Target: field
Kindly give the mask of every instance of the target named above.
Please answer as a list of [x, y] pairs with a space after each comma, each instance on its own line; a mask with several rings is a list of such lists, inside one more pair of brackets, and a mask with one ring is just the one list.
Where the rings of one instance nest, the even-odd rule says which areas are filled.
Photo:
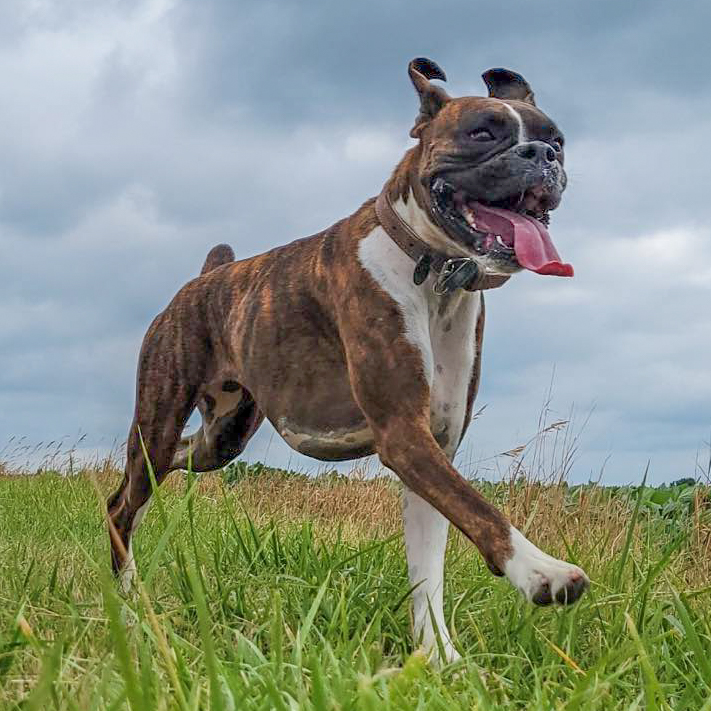
[[559, 481], [538, 483], [519, 477], [482, 487], [539, 546], [584, 567], [594, 581], [589, 595], [569, 610], [529, 607], [506, 582], [491, 576], [473, 548], [457, 531], [450, 537], [445, 612], [464, 660], [441, 670], [430, 667], [411, 641], [408, 586], [399, 515], [399, 483], [386, 478], [306, 477], [261, 467], [232, 466], [228, 471], [196, 479], [176, 473], [163, 488], [134, 541], [141, 582], [137, 594], [125, 600], [118, 595], [109, 573], [102, 501], [121, 475], [108, 464], [68, 476], [47, 472], [30, 477], [0, 476], [0, 708], [5, 709], [353, 709], [711, 709], [711, 513], [708, 487], [685, 484], [665, 489], [567, 486]]

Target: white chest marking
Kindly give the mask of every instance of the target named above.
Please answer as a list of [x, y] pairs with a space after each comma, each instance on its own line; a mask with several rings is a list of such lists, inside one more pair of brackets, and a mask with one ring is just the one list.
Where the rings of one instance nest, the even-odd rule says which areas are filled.
[[438, 296], [431, 290], [434, 278], [431, 274], [424, 283], [418, 286], [412, 280], [413, 262], [389, 237], [381, 227], [377, 227], [359, 244], [359, 260], [381, 287], [399, 306], [404, 320], [406, 338], [420, 351], [425, 375], [430, 385], [431, 430], [447, 454], [452, 457], [462, 434], [469, 383], [475, 358], [475, 330], [481, 304], [480, 293], [461, 290], [449, 296]]

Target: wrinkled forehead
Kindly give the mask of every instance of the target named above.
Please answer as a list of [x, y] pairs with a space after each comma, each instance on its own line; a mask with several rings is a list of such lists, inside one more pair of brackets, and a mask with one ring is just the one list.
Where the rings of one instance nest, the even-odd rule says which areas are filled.
[[535, 106], [527, 102], [514, 100], [503, 100], [486, 97], [464, 97], [451, 100], [445, 105], [436, 118], [443, 129], [458, 127], [466, 128], [469, 123], [476, 124], [486, 121], [505, 126], [510, 127], [512, 131], [518, 131], [519, 127], [523, 127], [525, 133], [531, 136], [550, 135], [560, 132], [556, 124], [548, 116]]

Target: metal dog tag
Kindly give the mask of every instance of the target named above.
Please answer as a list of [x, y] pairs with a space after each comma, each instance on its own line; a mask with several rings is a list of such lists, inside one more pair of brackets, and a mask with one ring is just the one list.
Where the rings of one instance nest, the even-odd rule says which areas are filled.
[[459, 258], [457, 259], [450, 259], [445, 262], [441, 270], [438, 278], [433, 287], [434, 292], [438, 295], [443, 295], [454, 291], [459, 288], [463, 288], [472, 283], [479, 276], [479, 268], [476, 262], [469, 258]]
[[417, 261], [413, 274], [413, 280], [416, 285], [421, 285], [426, 279], [430, 271], [431, 259], [431, 255], [427, 254], [423, 254]]

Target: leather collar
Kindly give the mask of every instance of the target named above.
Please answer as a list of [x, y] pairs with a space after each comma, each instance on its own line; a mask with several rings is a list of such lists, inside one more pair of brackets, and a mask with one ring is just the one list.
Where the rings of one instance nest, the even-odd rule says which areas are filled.
[[423, 283], [431, 269], [440, 276], [435, 285], [435, 292], [439, 294], [448, 293], [458, 288], [462, 288], [468, 291], [477, 291], [487, 289], [498, 288], [508, 281], [510, 277], [506, 275], [492, 275], [484, 273], [472, 258], [451, 258], [435, 249], [419, 238], [412, 228], [394, 209], [386, 189], [384, 189], [377, 198], [375, 204], [376, 215], [385, 232], [416, 264], [412, 279], [417, 284]]

